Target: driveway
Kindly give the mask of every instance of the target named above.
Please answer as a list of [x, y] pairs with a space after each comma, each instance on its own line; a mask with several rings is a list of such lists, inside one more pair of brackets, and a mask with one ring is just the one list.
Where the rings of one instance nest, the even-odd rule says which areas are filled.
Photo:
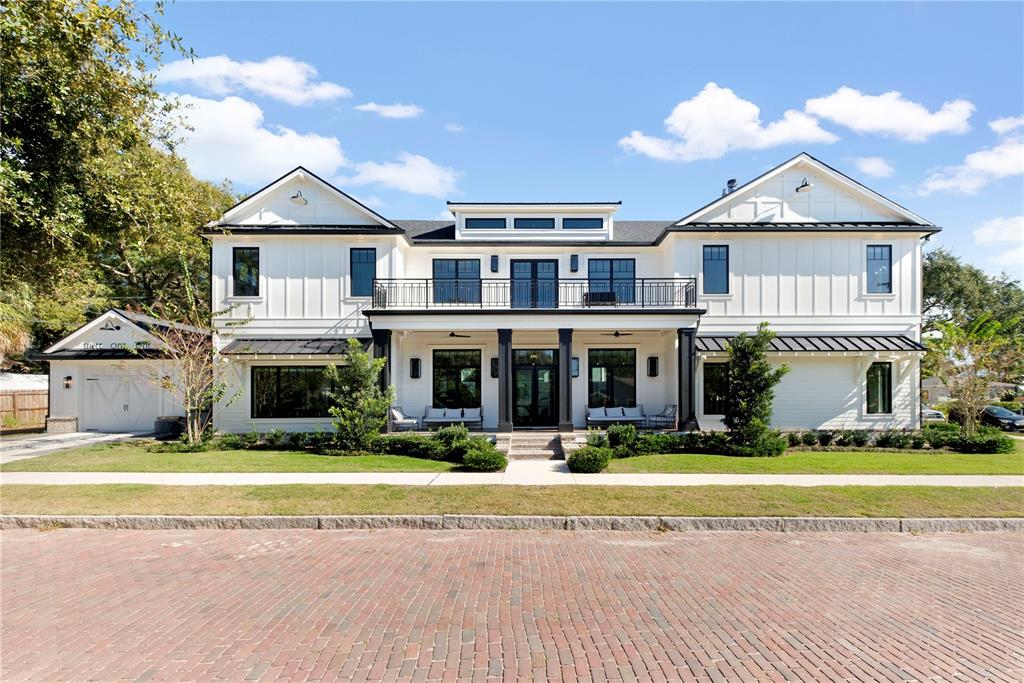
[[1020, 534], [986, 533], [953, 535], [720, 533], [369, 531], [17, 531], [2, 531], [2, 680], [443, 680], [801, 680], [1021, 680], [1024, 645], [1024, 598], [1021, 593], [1024, 541]]
[[34, 434], [0, 440], [0, 464], [3, 464], [60, 450], [82, 447], [99, 443], [119, 441], [145, 436], [149, 433], [74, 432], [65, 434]]

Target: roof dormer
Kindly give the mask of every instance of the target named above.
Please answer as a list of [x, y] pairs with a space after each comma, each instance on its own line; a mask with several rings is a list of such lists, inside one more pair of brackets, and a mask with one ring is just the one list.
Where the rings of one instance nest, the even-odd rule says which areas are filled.
[[448, 202], [448, 207], [455, 217], [455, 240], [496, 241], [606, 241], [612, 239], [614, 228], [613, 214], [621, 207], [621, 202], [579, 203], [472, 203]]

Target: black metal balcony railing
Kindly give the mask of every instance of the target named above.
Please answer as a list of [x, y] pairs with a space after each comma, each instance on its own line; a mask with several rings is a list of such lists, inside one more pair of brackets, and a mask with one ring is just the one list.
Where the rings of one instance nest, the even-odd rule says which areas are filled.
[[696, 308], [696, 282], [694, 278], [641, 278], [615, 281], [579, 279], [426, 279], [374, 279], [372, 308], [379, 310], [449, 308], [508, 309], [588, 309], [592, 308], [641, 309], [672, 308]]

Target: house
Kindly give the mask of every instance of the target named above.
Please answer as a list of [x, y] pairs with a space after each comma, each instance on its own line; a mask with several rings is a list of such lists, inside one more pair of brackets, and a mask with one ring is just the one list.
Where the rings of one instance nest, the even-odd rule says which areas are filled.
[[740, 186], [731, 185], [720, 197], [676, 220], [617, 220], [620, 202], [448, 202], [452, 220], [397, 220], [384, 217], [304, 168], [296, 168], [236, 205], [203, 230], [212, 248], [212, 307], [218, 312], [215, 335], [218, 362], [230, 362], [233, 402], [216, 407], [213, 424], [220, 431], [310, 430], [329, 427], [323, 367], [341, 360], [345, 339], [356, 336], [386, 361], [381, 383], [395, 385], [398, 405], [418, 416], [430, 407], [483, 410], [483, 428], [496, 431], [541, 427], [566, 431], [586, 427], [588, 407], [643, 408], [648, 414], [675, 405], [683, 427], [720, 428], [727, 343], [765, 320], [776, 334], [770, 360], [791, 366], [776, 392], [774, 422], [778, 428], [874, 429], [919, 427], [919, 361], [921, 357], [921, 245], [940, 228], [805, 153]]

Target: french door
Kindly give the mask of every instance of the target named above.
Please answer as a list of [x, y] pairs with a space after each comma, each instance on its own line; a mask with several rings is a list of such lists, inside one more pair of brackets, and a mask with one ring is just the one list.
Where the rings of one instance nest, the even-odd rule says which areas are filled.
[[555, 426], [558, 422], [558, 382], [557, 378], [558, 352], [553, 349], [532, 349], [528, 350], [513, 350], [513, 404], [514, 408], [513, 425], [518, 426]]
[[558, 260], [511, 260], [511, 267], [512, 282], [511, 287], [511, 307], [516, 308], [556, 308], [558, 304]]

